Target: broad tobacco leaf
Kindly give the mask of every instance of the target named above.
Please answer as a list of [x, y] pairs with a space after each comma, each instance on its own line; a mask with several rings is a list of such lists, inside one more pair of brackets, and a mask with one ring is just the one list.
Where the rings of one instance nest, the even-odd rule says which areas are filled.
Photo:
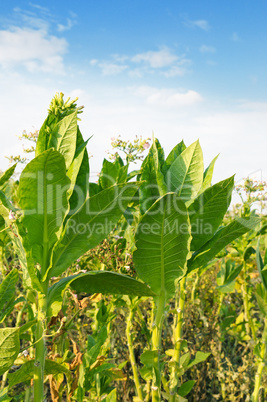
[[151, 287], [152, 290], [158, 295], [162, 290], [170, 297], [174, 295], [175, 291], [175, 281], [182, 278], [186, 272], [186, 263], [189, 256], [190, 242], [191, 238], [190, 231], [190, 224], [187, 210], [184, 204], [175, 193], [169, 193], [158, 199], [146, 213], [139, 223], [136, 235], [136, 250], [133, 256], [136, 270], [140, 278]]
[[63, 155], [65, 160], [66, 168], [68, 170], [74, 158], [75, 153], [76, 149], [77, 131], [77, 111], [75, 111], [58, 122], [52, 131], [48, 145], [48, 148], [53, 148], [59, 152]]
[[128, 276], [112, 272], [100, 271], [92, 271], [71, 276], [62, 279], [50, 287], [48, 294], [47, 309], [47, 316], [56, 316], [61, 308], [64, 293], [68, 286], [78, 293], [99, 293], [116, 295], [120, 294], [125, 295], [123, 294], [142, 297], [143, 296], [155, 296], [155, 295], [148, 286]]
[[234, 176], [231, 177], [216, 184], [208, 188], [196, 198], [189, 208], [189, 212], [192, 236], [193, 236], [191, 244], [191, 251], [197, 250], [211, 238], [214, 234], [223, 220], [223, 218], [230, 204], [232, 191], [234, 186]]
[[47, 274], [49, 277], [54, 276], [58, 276], [63, 272], [75, 261], [88, 250], [94, 247], [107, 237], [107, 236], [116, 225], [138, 188], [133, 182], [128, 184], [110, 187], [93, 196], [88, 198], [78, 211], [70, 217], [61, 236], [54, 249], [50, 269]]
[[[28, 381], [32, 379], [34, 374], [34, 360], [30, 360], [22, 365], [18, 370], [13, 373], [8, 374], [9, 384], [10, 388], [16, 385], [17, 384]], [[48, 375], [50, 374], [57, 375], [61, 373], [64, 373], [67, 377], [71, 377], [71, 372], [63, 365], [51, 360], [46, 359], [48, 360], [45, 360], [45, 364], [44, 375]]]
[[49, 256], [52, 248], [58, 238], [61, 226], [68, 208], [67, 196], [67, 192], [69, 188], [70, 181], [66, 175], [65, 161], [63, 156], [57, 150], [49, 149], [38, 156], [29, 163], [22, 172], [20, 180], [18, 193], [20, 206], [24, 213], [22, 221], [24, 226], [27, 230], [27, 242], [24, 243], [32, 252], [33, 257], [45, 270], [49, 261]]
[[190, 204], [191, 200], [195, 198], [201, 188], [203, 180], [203, 170], [204, 172], [203, 157], [202, 150], [198, 140], [184, 150], [173, 162], [166, 173], [165, 180], [167, 184], [168, 191], [172, 191], [177, 193], [184, 202]]
[[20, 351], [19, 328], [0, 328], [0, 375], [2, 375], [11, 368]]
[[199, 249], [194, 253], [188, 262], [188, 274], [195, 269], [200, 268], [206, 264], [212, 259], [225, 247], [234, 240], [239, 237], [253, 229], [260, 223], [260, 219], [256, 217], [251, 217], [247, 218], [237, 218], [229, 224], [227, 226], [219, 228], [212, 238]]

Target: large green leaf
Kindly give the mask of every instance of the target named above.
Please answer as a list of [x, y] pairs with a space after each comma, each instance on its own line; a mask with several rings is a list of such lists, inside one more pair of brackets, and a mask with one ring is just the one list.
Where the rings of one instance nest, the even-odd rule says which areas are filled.
[[175, 280], [180, 278], [186, 273], [186, 262], [189, 254], [190, 238], [191, 240], [189, 219], [187, 210], [184, 204], [175, 193], [165, 195], [155, 202], [143, 217], [138, 227], [136, 237], [136, 245], [137, 249], [134, 253], [134, 259], [135, 267], [140, 277], [145, 283], [149, 284], [152, 290], [157, 294], [164, 290], [170, 298], [175, 292]]
[[219, 153], [211, 162], [209, 166], [205, 169], [203, 177], [203, 181], [201, 189], [201, 192], [205, 191], [207, 188], [211, 186], [211, 185], [213, 174], [215, 163], [219, 155]]
[[260, 219], [256, 217], [252, 217], [248, 218], [237, 218], [232, 222], [226, 226], [219, 229], [211, 239], [206, 243], [198, 250], [194, 253], [188, 262], [188, 273], [195, 269], [199, 268], [208, 263], [212, 259], [225, 247], [234, 240], [239, 237], [256, 227], [260, 223]]
[[100, 243], [111, 231], [115, 226], [137, 190], [137, 186], [133, 183], [129, 183], [125, 185], [113, 186], [87, 199], [80, 209], [68, 220], [60, 239], [56, 245], [53, 253], [52, 264], [48, 276], [58, 276], [63, 272], [76, 260], [87, 251]]
[[109, 188], [117, 183], [117, 180], [121, 166], [119, 162], [120, 161], [116, 159], [114, 162], [112, 162], [105, 159], [103, 161], [103, 165], [101, 170], [99, 179], [99, 183], [103, 189]]
[[73, 160], [75, 153], [76, 149], [77, 131], [77, 111], [74, 112], [60, 120], [53, 129], [49, 141], [48, 148], [54, 148], [60, 152], [64, 157], [67, 171], [68, 170]]
[[6, 209], [7, 208], [8, 210], [12, 210], [14, 213], [16, 210], [16, 209], [11, 202], [6, 196], [2, 190], [0, 190], [0, 200]]
[[189, 214], [190, 218], [192, 239], [191, 246], [191, 251], [197, 250], [211, 238], [222, 222], [224, 216], [230, 204], [232, 191], [234, 186], [234, 176], [231, 177], [216, 184], [208, 188], [196, 198], [189, 208]]
[[141, 176], [140, 178], [142, 183], [140, 187], [140, 207], [141, 213], [145, 213], [161, 195], [165, 194], [167, 190], [163, 174], [161, 170], [164, 163], [164, 152], [158, 140], [155, 139], [150, 149], [148, 154], [142, 164], [141, 169]]
[[15, 164], [12, 166], [3, 173], [0, 178], [0, 186], [4, 186], [2, 185], [4, 184], [10, 179], [14, 172], [17, 164]]
[[[87, 198], [89, 193], [89, 160], [88, 153], [86, 147], [87, 143], [91, 137], [86, 141], [84, 141], [78, 125], [77, 130], [76, 152], [71, 166], [68, 171], [68, 175], [70, 178], [70, 169], [73, 168], [71, 176], [71, 182], [75, 184], [74, 190], [69, 201], [70, 207], [70, 213], [73, 214], [82, 204]], [[80, 162], [81, 157], [82, 157], [82, 161]]]
[[67, 192], [70, 182], [66, 174], [64, 157], [58, 152], [52, 149], [49, 149], [38, 156], [29, 163], [23, 171], [21, 175], [18, 194], [19, 196], [19, 203], [24, 213], [22, 221], [27, 230], [27, 242], [24, 243], [32, 252], [34, 259], [45, 269], [49, 261], [49, 252], [58, 238], [60, 227], [68, 208], [67, 197]]
[[198, 193], [201, 187], [203, 180], [203, 156], [201, 148], [198, 140], [184, 150], [174, 161], [168, 170], [166, 174], [165, 178], [167, 185], [168, 191], [173, 191], [177, 193], [184, 202], [188, 202], [195, 197]]
[[162, 171], [162, 168], [164, 164], [164, 153], [163, 149], [158, 141], [154, 141], [150, 149], [150, 150], [152, 154], [154, 169], [156, 176], [156, 182], [158, 186], [160, 196], [164, 195], [167, 191], [167, 187], [165, 182], [164, 175]]
[[117, 294], [123, 294], [137, 296], [155, 296], [155, 295], [148, 286], [128, 276], [112, 272], [102, 271], [90, 271], [90, 272], [69, 276], [62, 279], [50, 287], [48, 294], [47, 311], [47, 316], [57, 316], [57, 315], [61, 308], [64, 293], [67, 288], [70, 287], [79, 293], [83, 292], [88, 293], [99, 293], [116, 295]]
[[[87, 150], [86, 149], [87, 141], [82, 143], [75, 153], [74, 159], [67, 172], [67, 176], [70, 178], [71, 184], [70, 188], [68, 192], [68, 196], [70, 205], [70, 210], [69, 215], [74, 213], [84, 202], [88, 196], [89, 184], [89, 166]], [[83, 180], [81, 182], [81, 175]]]
[[5, 372], [10, 369], [18, 355], [20, 349], [19, 332], [19, 328], [0, 328], [0, 376]]
[[53, 114], [49, 114], [45, 120], [42, 126], [39, 131], [35, 152], [35, 157], [36, 157], [48, 149], [48, 144], [52, 130], [57, 121], [57, 117]]
[[264, 287], [267, 293], [267, 266], [265, 263], [265, 261], [263, 261], [260, 252], [260, 243], [258, 240], [258, 243], [256, 251], [256, 262], [259, 273]]
[[7, 304], [15, 295], [15, 291], [17, 283], [19, 278], [17, 269], [14, 268], [6, 277], [2, 282], [0, 285], [0, 311], [1, 313], [4, 308], [5, 304]]
[[218, 290], [223, 293], [227, 293], [232, 291], [232, 287], [234, 287], [234, 282], [237, 277], [240, 273], [243, 267], [243, 265], [241, 264], [237, 266], [234, 261], [228, 259], [225, 264], [225, 262], [222, 263], [220, 271], [219, 271], [216, 279], [217, 281], [218, 286]]
[[[17, 384], [31, 380], [33, 378], [34, 370], [34, 360], [30, 360], [22, 365], [18, 370], [13, 373], [9, 373], [8, 376], [9, 382], [9, 386], [12, 387], [16, 385]], [[47, 375], [51, 374], [56, 375], [62, 373], [64, 373], [67, 377], [71, 375], [70, 371], [64, 366], [63, 365], [51, 360], [45, 360], [45, 365], [44, 374]]]
[[175, 146], [172, 150], [167, 157], [162, 169], [162, 170], [165, 175], [167, 171], [172, 164], [177, 158], [186, 148], [186, 147], [183, 140]]
[[23, 278], [23, 284], [25, 288], [29, 288], [33, 289], [37, 291], [43, 292], [43, 284], [41, 284], [37, 276], [39, 272], [35, 267], [33, 258], [32, 257], [32, 252], [31, 248], [28, 244], [28, 239], [26, 231], [21, 222], [17, 221], [16, 225], [18, 230], [14, 227], [12, 232], [11, 230], [10, 235], [14, 246], [20, 263], [20, 267], [22, 268]]
[[72, 281], [70, 286], [77, 292], [93, 293], [114, 294], [112, 295], [121, 294], [136, 296], [155, 296], [154, 292], [146, 285], [128, 276], [113, 272], [103, 271], [92, 271], [80, 275]]

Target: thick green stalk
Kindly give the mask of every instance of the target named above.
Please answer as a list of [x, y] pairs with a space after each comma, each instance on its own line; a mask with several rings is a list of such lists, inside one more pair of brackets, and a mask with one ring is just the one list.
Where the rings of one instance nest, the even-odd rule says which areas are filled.
[[162, 327], [164, 319], [164, 313], [166, 300], [166, 296], [164, 291], [162, 291], [159, 297], [156, 302], [157, 309], [156, 314], [155, 321], [153, 325], [152, 334], [152, 350], [156, 350], [157, 352], [154, 359], [154, 370], [155, 374], [154, 378], [152, 385], [152, 402], [161, 402], [161, 376], [160, 361], [161, 339]]
[[[156, 307], [154, 299], [151, 299], [151, 306], [149, 322], [149, 329], [151, 334], [152, 334], [154, 321], [154, 316]], [[146, 396], [145, 400], [146, 402], [150, 402], [151, 398], [150, 399], [151, 389], [151, 380], [147, 380], [146, 383]]]
[[[47, 316], [46, 317], [47, 307], [48, 281], [46, 281], [43, 286], [43, 293], [38, 292], [37, 299], [37, 321], [35, 335], [35, 340], [36, 344], [35, 351], [34, 376], [34, 402], [42, 402], [44, 399], [44, 374], [46, 350], [45, 341], [46, 324]], [[48, 265], [49, 255], [49, 246], [48, 223], [48, 211], [47, 188], [47, 172], [45, 168], [43, 178], [43, 182], [42, 184], [44, 189], [43, 196], [43, 248], [41, 270], [41, 280], [45, 277]]]
[[140, 384], [138, 371], [133, 346], [131, 333], [132, 329], [133, 314], [133, 310], [131, 307], [130, 310], [127, 320], [126, 334], [129, 352], [131, 366], [132, 368], [135, 386], [136, 388], [136, 392], [138, 396], [139, 400], [143, 402], [143, 396], [141, 384]]
[[191, 302], [194, 303], [195, 299], [195, 294], [196, 288], [198, 284], [199, 278], [199, 270], [196, 270], [195, 277], [192, 287], [191, 296]]
[[30, 402], [31, 398], [31, 387], [29, 387], [31, 386], [27, 387], [25, 391], [25, 395], [24, 402]]
[[45, 338], [46, 324], [47, 298], [46, 294], [38, 293], [37, 312], [37, 321], [35, 335], [36, 342], [35, 352], [34, 375], [34, 402], [42, 402], [44, 399], [44, 373], [46, 350], [45, 341], [44, 336]]
[[262, 346], [260, 355], [260, 359], [258, 361], [258, 368], [255, 377], [255, 382], [254, 391], [252, 395], [252, 402], [258, 402], [261, 385], [262, 373], [264, 368], [266, 364], [267, 354], [267, 317], [265, 320], [265, 325], [262, 337]]
[[252, 319], [250, 313], [249, 304], [248, 287], [247, 282], [247, 278], [248, 276], [246, 263], [245, 262], [243, 263], [244, 269], [244, 281], [242, 286], [244, 306], [244, 318], [246, 322], [245, 326], [246, 328], [247, 335], [250, 336], [250, 332], [252, 334], [252, 338], [256, 344], [257, 339], [255, 327]]
[[174, 345], [174, 349], [173, 360], [175, 364], [172, 367], [171, 375], [170, 380], [170, 391], [169, 402], [175, 402], [175, 396], [179, 382], [179, 373], [178, 369], [180, 364], [181, 349], [182, 341], [183, 319], [184, 315], [184, 310], [186, 290], [186, 278], [184, 277], [180, 282], [180, 291], [178, 304], [176, 300], [177, 312], [177, 318], [174, 323], [173, 336]]

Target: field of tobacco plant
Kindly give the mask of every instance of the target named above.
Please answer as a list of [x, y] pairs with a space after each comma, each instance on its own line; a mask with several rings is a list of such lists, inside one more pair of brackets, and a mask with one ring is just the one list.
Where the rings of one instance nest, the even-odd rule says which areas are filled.
[[[63, 94], [55, 94], [42, 127], [34, 134], [24, 137], [33, 140], [34, 156], [21, 171], [19, 163], [25, 158], [13, 157], [13, 165], [0, 176], [0, 402], [16, 401], [91, 402], [164, 401], [174, 402], [197, 401], [264, 401], [267, 397], [267, 254], [266, 183], [245, 179], [242, 185], [235, 186], [234, 175], [214, 184], [212, 178], [217, 156], [205, 168], [199, 140], [190, 145], [180, 141], [166, 157], [158, 139], [124, 141], [119, 137], [112, 140], [113, 152], [104, 161], [97, 182], [90, 182], [88, 149], [92, 140], [84, 139], [78, 124], [82, 109], [73, 101], [63, 99]], [[230, 206], [233, 190], [239, 195], [240, 204]], [[132, 166], [137, 160], [139, 168], [133, 171]]]

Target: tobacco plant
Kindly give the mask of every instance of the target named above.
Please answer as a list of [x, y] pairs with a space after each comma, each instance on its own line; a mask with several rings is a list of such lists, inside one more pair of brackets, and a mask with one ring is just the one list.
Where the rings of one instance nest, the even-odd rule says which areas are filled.
[[[47, 321], [60, 311], [64, 291], [70, 286], [77, 292], [96, 292], [116, 294], [150, 295], [154, 293], [144, 284], [124, 275], [102, 271], [90, 271], [60, 278], [70, 265], [89, 249], [94, 247], [107, 237], [119, 220], [138, 189], [135, 183], [127, 184], [124, 176], [118, 178], [115, 183], [107, 182], [93, 195], [89, 195], [89, 165], [86, 144], [77, 124], [77, 116], [80, 111], [73, 102], [63, 102], [63, 95], [54, 97], [47, 118], [40, 130], [36, 146], [35, 158], [27, 164], [20, 177], [18, 192], [18, 206], [16, 210], [1, 191], [2, 215], [7, 225], [11, 224], [11, 235], [23, 270], [24, 284], [28, 292], [28, 301], [32, 307], [34, 318], [27, 328], [33, 327], [34, 337], [35, 358], [23, 364], [17, 372], [9, 375], [9, 386], [33, 378], [34, 386], [34, 402], [44, 401], [44, 375], [62, 372], [68, 377], [71, 373], [63, 366], [46, 358]], [[1, 331], [1, 351], [5, 357], [8, 350], [8, 358], [3, 358], [1, 364], [1, 374], [12, 366], [19, 352], [19, 337], [22, 328], [6, 328]], [[17, 219], [10, 222], [9, 209], [15, 213]], [[59, 278], [52, 285], [51, 278]], [[11, 173], [7, 171], [3, 178]]]
[[[184, 309], [186, 278], [191, 272], [204, 266], [212, 259], [230, 242], [255, 227], [260, 222], [256, 217], [244, 218], [237, 218], [227, 225], [220, 227], [224, 216], [229, 206], [234, 183], [233, 176], [214, 185], [211, 184], [213, 170], [216, 157], [204, 172], [202, 151], [198, 141], [187, 147], [181, 142], [174, 148], [165, 160], [163, 150], [156, 139], [142, 165], [140, 196], [140, 210], [143, 215], [138, 226], [135, 238], [136, 242], [136, 250], [134, 254], [135, 268], [140, 278], [151, 287], [152, 291], [156, 294], [154, 298], [156, 308], [152, 334], [152, 348], [144, 353], [142, 360], [147, 363], [147, 369], [151, 371], [152, 387], [152, 398], [153, 402], [162, 400], [162, 396], [172, 402], [179, 399], [179, 395], [186, 395], [184, 388], [190, 389], [193, 384], [182, 385], [179, 381], [180, 373], [191, 365], [190, 359], [184, 364], [186, 356], [181, 361], [183, 313]], [[161, 337], [166, 309], [171, 298], [175, 296], [178, 286], [178, 281], [180, 294], [176, 305], [178, 314], [174, 325], [172, 358], [170, 364], [171, 373], [169, 383], [164, 385], [165, 393], [161, 394], [161, 382], [164, 363], [161, 358]], [[208, 357], [202, 354], [199, 361]]]

